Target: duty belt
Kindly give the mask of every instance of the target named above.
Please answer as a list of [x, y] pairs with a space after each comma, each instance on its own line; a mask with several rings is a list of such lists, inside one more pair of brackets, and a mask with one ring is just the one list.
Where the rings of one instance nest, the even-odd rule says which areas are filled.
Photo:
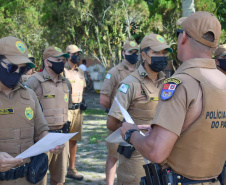
[[75, 110], [80, 108], [80, 103], [73, 103], [71, 108], [69, 109], [71, 110]]
[[187, 184], [194, 184], [201, 183], [210, 182], [214, 182], [218, 181], [218, 178], [216, 178], [205, 180], [195, 180], [189, 179], [180, 175], [176, 174], [175, 173], [178, 183], [181, 183], [182, 185]]
[[0, 172], [0, 179], [1, 181], [6, 180], [14, 180], [16, 179], [25, 177], [27, 173], [29, 164], [27, 162], [25, 165], [14, 168], [12, 168], [12, 169], [5, 172]]

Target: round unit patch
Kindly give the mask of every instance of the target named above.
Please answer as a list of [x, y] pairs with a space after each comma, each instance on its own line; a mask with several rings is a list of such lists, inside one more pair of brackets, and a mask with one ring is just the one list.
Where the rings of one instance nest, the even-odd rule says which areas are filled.
[[56, 47], [55, 46], [55, 50], [59, 52], [63, 52], [62, 51], [60, 48]]
[[26, 107], [25, 111], [25, 115], [28, 120], [31, 120], [33, 118], [34, 114], [33, 110], [29, 107]]
[[159, 35], [156, 36], [156, 37], [159, 42], [164, 43], [165, 41], [163, 37]]
[[136, 46], [136, 43], [133, 41], [131, 41], [130, 44], [132, 47]]
[[65, 102], [68, 102], [68, 95], [66, 93], [64, 97]]
[[78, 48], [75, 44], [74, 47], [73, 45], [74, 49], [78, 49]]
[[26, 50], [24, 43], [20, 41], [17, 41], [16, 44], [17, 49], [22, 53], [24, 53]]

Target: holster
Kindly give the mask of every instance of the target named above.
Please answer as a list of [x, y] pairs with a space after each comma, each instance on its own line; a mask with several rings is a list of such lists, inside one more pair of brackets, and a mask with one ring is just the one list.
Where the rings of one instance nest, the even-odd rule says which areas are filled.
[[49, 132], [54, 133], [69, 133], [70, 131], [70, 127], [71, 123], [72, 122], [68, 121], [63, 125], [62, 129], [53, 130], [49, 130]]
[[33, 184], [35, 184], [42, 180], [44, 177], [48, 169], [48, 156], [44, 153], [38, 155], [37, 156], [31, 157], [31, 162], [29, 164], [26, 178], [28, 179], [26, 180]]
[[48, 169], [48, 156], [44, 153], [41, 154], [30, 158], [31, 159], [30, 163], [26, 163], [25, 165], [19, 167], [13, 168], [11, 170], [4, 172], [0, 172], [0, 181], [13, 180], [20, 178], [22, 178], [26, 176], [27, 181], [28, 181], [33, 184], [35, 184], [39, 182], [39, 181], [43, 179]]
[[81, 103], [80, 104], [80, 109], [85, 111], [86, 109], [87, 111], [88, 106], [84, 98], [83, 98]]
[[122, 146], [120, 144], [117, 150], [118, 153], [129, 159], [129, 157], [130, 159], [132, 154], [135, 150], [136, 149], [132, 146]]
[[154, 163], [148, 163], [150, 164], [143, 165], [143, 166], [145, 170], [146, 176], [141, 178], [141, 180], [140, 184], [143, 185], [147, 184], [148, 185], [175, 185], [179, 184], [179, 183], [184, 185], [189, 184], [193, 184], [209, 182], [215, 182], [219, 179], [217, 178], [205, 180], [195, 180], [189, 179], [180, 175], [175, 173], [171, 168], [167, 168], [162, 170], [161, 169], [159, 165]]

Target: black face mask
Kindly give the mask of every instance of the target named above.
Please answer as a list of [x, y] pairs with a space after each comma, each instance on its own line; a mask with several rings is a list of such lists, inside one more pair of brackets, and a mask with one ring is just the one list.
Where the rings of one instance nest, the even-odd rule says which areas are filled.
[[52, 65], [52, 67], [49, 67], [57, 74], [59, 74], [63, 72], [64, 68], [64, 62], [63, 61], [61, 62], [54, 62], [47, 59]]
[[131, 64], [136, 64], [138, 60], [138, 55], [135, 53], [131, 54], [133, 55], [125, 55], [125, 59]]
[[12, 73], [9, 73], [6, 68], [4, 68], [0, 63], [0, 80], [6, 87], [11, 88], [15, 87], [18, 83], [21, 77], [21, 74], [16, 72]]
[[148, 64], [148, 65], [151, 69], [152, 70], [155, 72], [159, 72], [165, 69], [168, 63], [168, 57], [150, 57], [151, 59], [151, 64]]
[[71, 56], [71, 61], [73, 64], [77, 64], [79, 62], [80, 58], [80, 56], [78, 55], [76, 56]]
[[226, 59], [217, 59], [219, 62], [219, 66], [222, 70], [226, 71]]

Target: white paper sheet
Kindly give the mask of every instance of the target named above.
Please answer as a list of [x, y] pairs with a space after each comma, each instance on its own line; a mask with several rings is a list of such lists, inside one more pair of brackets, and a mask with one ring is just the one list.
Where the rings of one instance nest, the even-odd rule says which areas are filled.
[[20, 158], [24, 159], [30, 157], [35, 156], [48, 151], [55, 148], [57, 145], [61, 145], [65, 143], [71, 138], [79, 132], [75, 132], [77, 133], [66, 133], [68, 134], [62, 133], [50, 133], [48, 134], [37, 142], [32, 146], [14, 158]]
[[[106, 138], [105, 140], [110, 143], [118, 143], [123, 146], [129, 146], [129, 144], [123, 140], [120, 134], [120, 128], [118, 128], [118, 129]], [[115, 96], [115, 101], [116, 101], [120, 109], [120, 112], [121, 110], [123, 116], [126, 121], [127, 122], [133, 124], [134, 124], [134, 122], [128, 112], [123, 108]], [[141, 132], [139, 132], [143, 135], [145, 135]]]

